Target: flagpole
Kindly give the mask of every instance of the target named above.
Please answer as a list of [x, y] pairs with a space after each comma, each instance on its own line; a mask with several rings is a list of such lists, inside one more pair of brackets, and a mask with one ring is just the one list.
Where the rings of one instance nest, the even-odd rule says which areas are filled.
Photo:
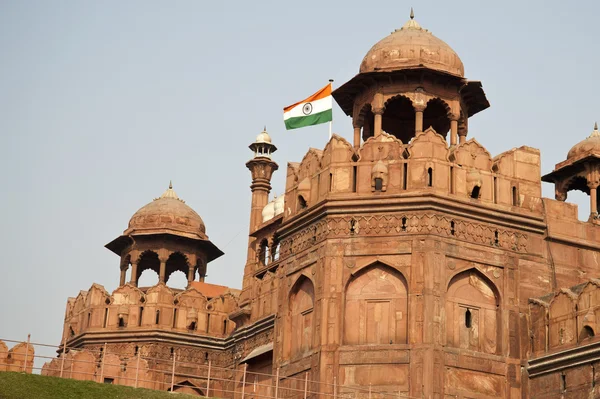
[[[329, 124], [329, 140], [331, 140], [332, 136], [332, 121], [330, 121]], [[334, 81], [333, 79], [329, 79], [330, 85], [332, 86]]]

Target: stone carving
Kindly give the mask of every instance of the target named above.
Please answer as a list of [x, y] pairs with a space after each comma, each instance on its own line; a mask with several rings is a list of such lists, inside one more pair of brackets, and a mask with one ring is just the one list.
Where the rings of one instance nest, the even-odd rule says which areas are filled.
[[320, 220], [297, 233], [282, 240], [281, 245], [281, 256], [286, 257], [294, 253], [300, 252], [327, 238], [334, 237], [356, 235], [360, 236], [379, 235], [389, 235], [393, 236], [406, 233], [425, 234], [432, 234], [449, 237], [480, 244], [489, 245], [518, 252], [527, 253], [528, 238], [527, 234], [512, 230], [500, 228], [485, 224], [432, 213], [423, 213], [419, 214], [399, 214], [334, 217]]

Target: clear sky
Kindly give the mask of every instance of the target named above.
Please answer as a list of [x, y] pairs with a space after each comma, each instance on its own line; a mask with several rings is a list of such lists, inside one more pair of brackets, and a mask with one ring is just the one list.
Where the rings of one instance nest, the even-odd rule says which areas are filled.
[[[596, 1], [493, 1], [299, 1], [12, 1], [0, 0], [0, 201], [1, 217], [0, 338], [25, 339], [28, 332], [36, 342], [59, 344], [66, 299], [97, 282], [111, 292], [119, 282], [119, 258], [102, 246], [122, 233], [132, 213], [165, 191], [171, 179], [177, 193], [204, 218], [210, 239], [227, 254], [209, 265], [207, 282], [240, 288], [245, 260], [250, 202], [250, 175], [244, 164], [252, 155], [248, 147], [265, 124], [279, 150], [273, 157], [281, 165], [272, 182], [276, 194], [283, 192], [286, 161], [300, 161], [310, 146], [322, 148], [327, 140], [327, 125], [285, 132], [281, 108], [306, 97], [334, 78], [336, 87], [356, 74], [362, 58], [372, 45], [406, 22], [412, 5], [418, 22], [453, 47], [462, 59], [468, 79], [481, 81], [492, 107], [470, 119], [470, 133], [494, 155], [523, 144], [541, 149], [544, 174], [565, 158], [570, 147], [590, 134], [595, 120], [600, 119], [600, 2]], [[352, 140], [351, 122], [334, 106], [334, 132]], [[580, 202], [583, 214], [589, 212], [587, 196], [569, 194], [569, 200]], [[544, 195], [553, 197], [553, 186], [544, 184]]]

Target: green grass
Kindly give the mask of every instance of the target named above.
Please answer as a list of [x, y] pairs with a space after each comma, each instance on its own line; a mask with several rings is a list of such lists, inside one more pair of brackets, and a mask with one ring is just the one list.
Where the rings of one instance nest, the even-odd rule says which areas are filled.
[[14, 372], [0, 372], [0, 399], [7, 399], [129, 399], [159, 399], [190, 398], [193, 396], [182, 394], [173, 395], [168, 392], [108, 384], [102, 384], [90, 381], [82, 381]]

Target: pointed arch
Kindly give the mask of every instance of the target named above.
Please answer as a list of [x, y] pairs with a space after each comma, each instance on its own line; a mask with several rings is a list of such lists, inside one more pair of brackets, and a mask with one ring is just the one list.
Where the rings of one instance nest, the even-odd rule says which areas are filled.
[[426, 130], [431, 127], [439, 134], [446, 139], [448, 131], [450, 130], [450, 120], [449, 116], [451, 111], [450, 106], [440, 98], [436, 97], [428, 101], [425, 109], [423, 113], [423, 129]]
[[498, 289], [488, 277], [476, 268], [471, 268], [455, 274], [449, 281], [446, 294], [446, 340], [448, 346], [466, 349], [493, 354], [500, 353], [501, 349], [500, 295]]
[[187, 276], [190, 264], [187, 256], [183, 252], [177, 251], [170, 254], [167, 260], [165, 265], [166, 269], [166, 281], [168, 281], [172, 273], [179, 271], [183, 272], [184, 275]]
[[408, 314], [408, 286], [405, 277], [398, 271], [380, 262], [376, 262], [362, 268], [351, 276], [346, 285], [344, 293], [344, 318], [343, 343], [348, 345], [371, 344], [397, 344], [406, 343], [408, 338], [407, 328]]
[[160, 262], [158, 254], [154, 251], [150, 250], [147, 250], [141, 253], [137, 264], [137, 274], [134, 280], [139, 282], [141, 276], [144, 271], [149, 269], [154, 271], [158, 276], [160, 273]]
[[382, 117], [382, 130], [396, 137], [404, 142], [409, 142], [411, 138], [415, 136], [415, 110], [411, 99], [403, 95], [397, 95], [387, 100], [384, 106], [384, 111]]
[[287, 339], [285, 347], [288, 357], [295, 357], [307, 352], [312, 348], [313, 340], [314, 318], [314, 309], [315, 291], [313, 281], [302, 273], [298, 278], [290, 290], [288, 298], [288, 315], [287, 330], [285, 336]]

